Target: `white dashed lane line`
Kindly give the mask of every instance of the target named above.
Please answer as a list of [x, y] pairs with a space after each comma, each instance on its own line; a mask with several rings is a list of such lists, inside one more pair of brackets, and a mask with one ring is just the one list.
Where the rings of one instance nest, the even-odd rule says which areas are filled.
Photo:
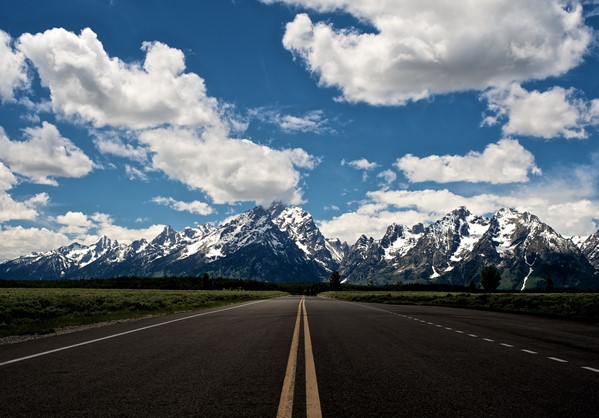
[[[479, 336], [475, 334], [469, 333], [449, 327], [406, 315], [369, 307], [369, 308], [392, 314], [403, 318], [413, 320], [421, 323], [430, 325], [438, 328], [442, 328], [448, 331], [452, 331], [459, 334], [465, 334], [470, 337], [474, 338], [478, 338]], [[548, 356], [547, 359], [560, 363], [569, 363], [569, 361], [556, 357]], [[588, 371], [599, 374], [599, 369], [587, 366], [582, 366], [581, 368]], [[536, 351], [526, 349], [520, 349], [521, 352], [526, 353], [532, 355], [537, 355], [540, 354]], [[508, 343], [503, 342], [497, 344], [507, 348], [515, 348], [515, 346]], [[488, 338], [480, 337], [483, 341], [491, 343], [497, 342], [493, 339]]]

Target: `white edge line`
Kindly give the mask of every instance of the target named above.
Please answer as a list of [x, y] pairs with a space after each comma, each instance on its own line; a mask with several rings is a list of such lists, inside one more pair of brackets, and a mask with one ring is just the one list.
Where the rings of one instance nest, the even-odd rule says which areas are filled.
[[214, 311], [200, 313], [185, 317], [167, 321], [131, 330], [103, 337], [67, 346], [58, 348], [35, 354], [2, 362], [0, 364], [2, 366], [30, 359], [58, 352], [102, 341], [145, 330], [165, 325], [198, 317], [235, 309], [266, 301], [267, 299], [261, 300], [234, 306]]

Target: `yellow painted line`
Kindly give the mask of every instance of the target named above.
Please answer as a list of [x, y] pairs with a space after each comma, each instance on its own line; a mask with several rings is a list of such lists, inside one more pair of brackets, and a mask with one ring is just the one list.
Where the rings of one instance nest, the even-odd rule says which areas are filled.
[[299, 343], [299, 336], [301, 313], [303, 298], [298, 305], [298, 309], [292, 341], [282, 390], [278, 409], [277, 418], [291, 418], [292, 416], [293, 402], [297, 364], [297, 359]]
[[321, 408], [313, 353], [305, 300], [303, 296], [299, 303], [287, 366], [286, 373], [281, 394], [277, 416], [277, 418], [292, 418], [294, 394], [297, 365], [297, 361], [299, 346], [300, 323], [303, 316], [305, 361], [306, 397], [306, 414], [307, 418], [322, 418]]
[[302, 298], [303, 309], [304, 329], [305, 355], [306, 383], [306, 414], [307, 418], [321, 418], [322, 415], [315, 366], [310, 334], [307, 311], [305, 305], [305, 299]]

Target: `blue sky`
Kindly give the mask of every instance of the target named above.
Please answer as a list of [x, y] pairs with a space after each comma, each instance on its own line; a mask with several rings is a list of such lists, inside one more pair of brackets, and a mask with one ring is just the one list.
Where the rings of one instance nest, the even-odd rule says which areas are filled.
[[0, 25], [0, 261], [33, 251], [44, 251], [75, 241], [91, 243], [103, 234], [123, 242], [155, 236], [167, 223], [176, 229], [221, 220], [259, 204], [267, 205], [274, 200], [301, 205], [314, 216], [326, 237], [339, 237], [352, 244], [362, 233], [379, 239], [390, 223], [432, 222], [461, 204], [484, 216], [506, 206], [533, 212], [564, 235], [589, 235], [597, 229], [599, 202], [597, 180], [599, 173], [599, 61], [596, 30], [599, 25], [599, 1], [526, 0], [476, 1], [441, 6], [434, 0], [294, 0], [180, 1], [72, 0], [54, 4], [44, 1], [2, 4]]

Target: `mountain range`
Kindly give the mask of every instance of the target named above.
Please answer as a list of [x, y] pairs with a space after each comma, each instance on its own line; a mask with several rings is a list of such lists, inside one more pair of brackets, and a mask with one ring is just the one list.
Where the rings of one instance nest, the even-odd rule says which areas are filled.
[[333, 270], [339, 270], [345, 283], [362, 284], [432, 283], [464, 285], [479, 283], [481, 269], [487, 265], [495, 265], [503, 275], [500, 288], [521, 290], [543, 288], [550, 278], [555, 288], [599, 288], [599, 231], [585, 239], [574, 240], [562, 236], [533, 214], [503, 208], [489, 218], [474, 215], [462, 206], [428, 226], [420, 224], [411, 227], [392, 223], [379, 241], [362, 235], [350, 248], [346, 243], [324, 237], [310, 214], [300, 207], [276, 203], [268, 208], [259, 206], [228, 219], [216, 226], [209, 224], [177, 231], [168, 226], [151, 241], [143, 239], [125, 245], [104, 236], [92, 245], [73, 244], [43, 253], [32, 253], [0, 264], [0, 279], [85, 279], [124, 276], [151, 277], [178, 276], [197, 276], [206, 272], [213, 276], [280, 282], [326, 281]]

